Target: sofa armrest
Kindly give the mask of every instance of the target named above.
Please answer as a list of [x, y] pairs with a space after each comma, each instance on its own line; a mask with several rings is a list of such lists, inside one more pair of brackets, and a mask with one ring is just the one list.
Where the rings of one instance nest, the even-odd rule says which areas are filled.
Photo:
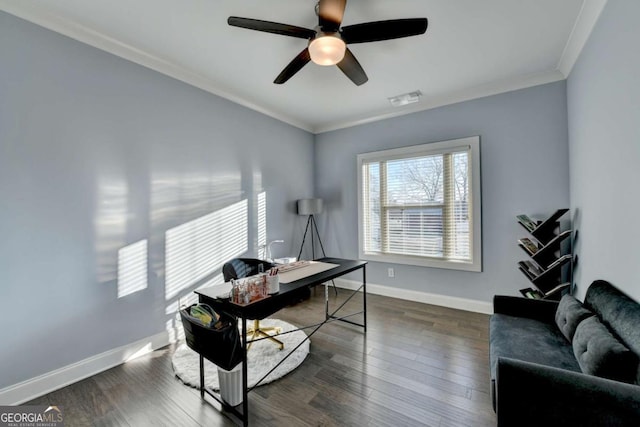
[[498, 426], [542, 426], [546, 425], [613, 426], [640, 426], [640, 386], [624, 383], [584, 374], [508, 358], [498, 358], [496, 384]]
[[503, 314], [518, 317], [525, 317], [549, 323], [555, 322], [555, 314], [559, 303], [558, 301], [540, 300], [519, 297], [495, 295], [493, 302], [494, 314]]

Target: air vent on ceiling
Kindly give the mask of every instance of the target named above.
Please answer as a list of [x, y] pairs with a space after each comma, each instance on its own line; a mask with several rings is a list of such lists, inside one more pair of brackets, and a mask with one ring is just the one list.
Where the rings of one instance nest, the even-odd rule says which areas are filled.
[[388, 98], [389, 101], [393, 107], [398, 107], [406, 105], [413, 103], [418, 102], [422, 94], [419, 90], [412, 92], [403, 94]]

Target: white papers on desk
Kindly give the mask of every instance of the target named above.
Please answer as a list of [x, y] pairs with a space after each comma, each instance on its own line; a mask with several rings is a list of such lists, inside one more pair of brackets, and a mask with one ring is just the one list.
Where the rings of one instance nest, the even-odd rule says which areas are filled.
[[230, 282], [225, 282], [227, 283], [221, 284], [213, 285], [201, 288], [196, 290], [195, 292], [208, 297], [215, 299], [229, 299], [232, 288]]
[[325, 271], [338, 267], [338, 264], [327, 263], [323, 262], [313, 261], [309, 261], [309, 264], [303, 267], [292, 270], [285, 272], [279, 273], [280, 283], [288, 283]]

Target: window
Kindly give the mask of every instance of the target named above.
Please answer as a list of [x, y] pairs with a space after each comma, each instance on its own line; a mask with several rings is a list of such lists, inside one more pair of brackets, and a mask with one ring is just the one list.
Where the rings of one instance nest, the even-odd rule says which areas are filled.
[[481, 233], [479, 136], [461, 139], [368, 153], [358, 155], [359, 255], [362, 259], [377, 261], [474, 271], [481, 271]]

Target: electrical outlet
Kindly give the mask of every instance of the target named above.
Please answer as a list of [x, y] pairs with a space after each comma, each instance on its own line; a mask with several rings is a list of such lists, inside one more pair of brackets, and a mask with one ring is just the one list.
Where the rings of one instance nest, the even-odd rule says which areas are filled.
[[395, 275], [394, 268], [388, 268], [388, 277], [392, 278], [396, 276]]

